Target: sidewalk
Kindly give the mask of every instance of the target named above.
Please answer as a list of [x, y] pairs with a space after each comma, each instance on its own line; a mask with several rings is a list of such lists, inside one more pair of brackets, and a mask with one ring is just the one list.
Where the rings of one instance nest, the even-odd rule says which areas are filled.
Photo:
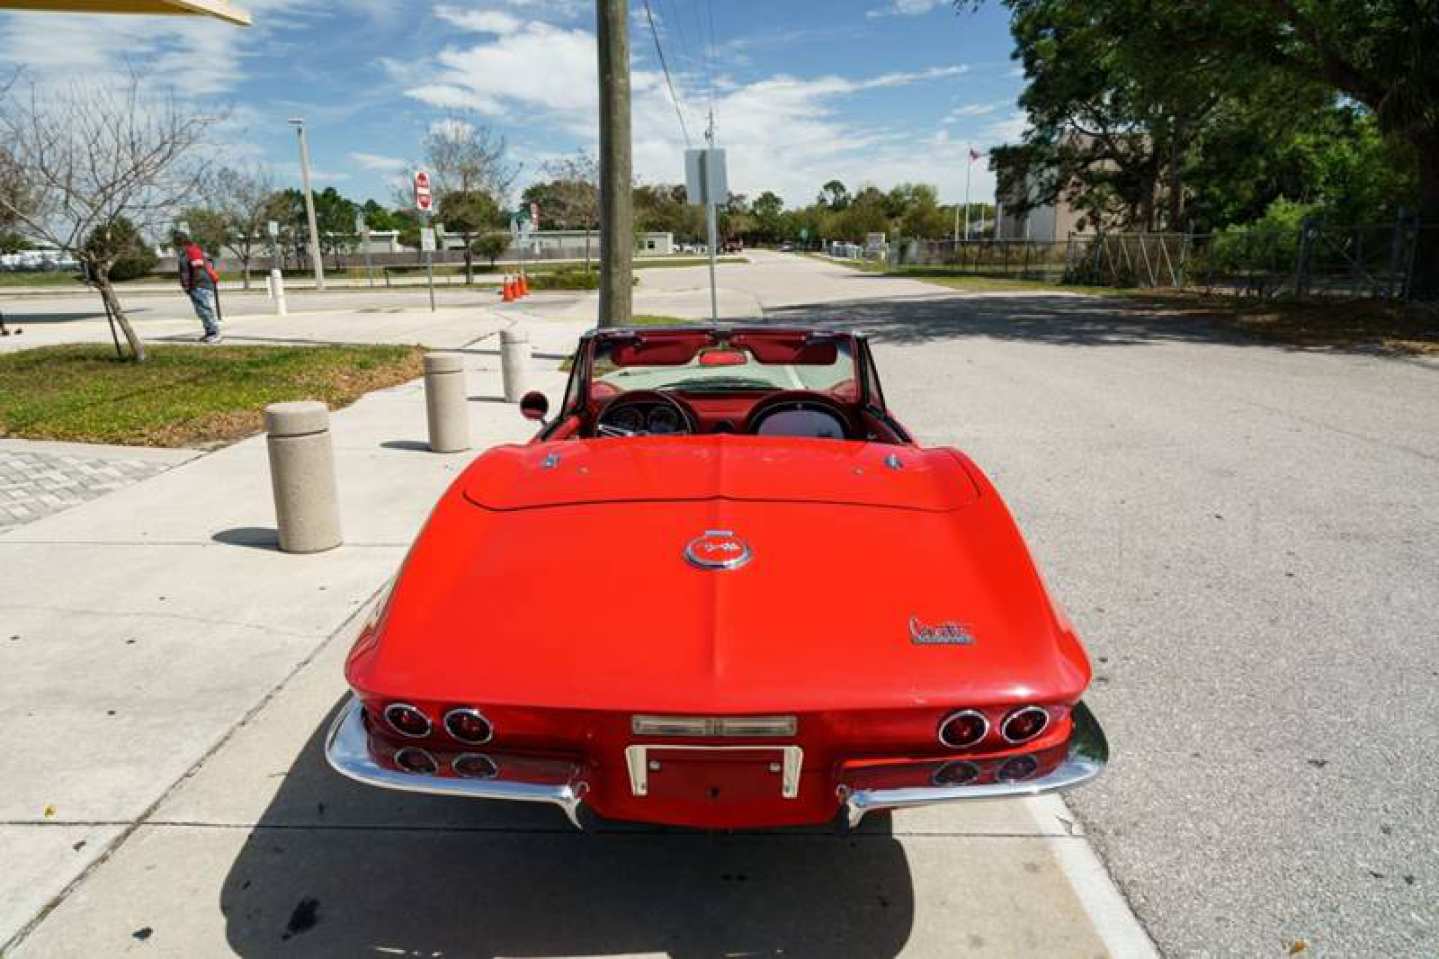
[[[10, 585], [0, 600], [0, 779], [0, 950], [6, 957], [274, 955], [289, 939], [306, 955], [705, 954], [736, 952], [891, 955], [1152, 955], [1147, 941], [1060, 800], [1005, 801], [899, 813], [892, 826], [843, 840], [818, 831], [729, 836], [647, 830], [592, 836], [576, 835], [554, 809], [440, 799], [364, 788], [330, 773], [319, 743], [345, 688], [339, 668], [358, 618], [393, 571], [435, 499], [476, 453], [438, 455], [426, 452], [423, 389], [417, 381], [370, 395], [331, 417], [346, 545], [327, 553], [296, 557], [276, 552], [264, 438], [255, 437], [63, 514], [0, 534], [0, 564]], [[527, 439], [533, 426], [499, 398], [493, 332], [468, 349], [475, 448]], [[565, 353], [576, 331], [570, 324], [527, 324], [537, 352]], [[532, 382], [557, 402], [564, 379], [552, 361], [535, 362]], [[535, 613], [584, 618], [588, 597], [557, 593], [556, 608]]]

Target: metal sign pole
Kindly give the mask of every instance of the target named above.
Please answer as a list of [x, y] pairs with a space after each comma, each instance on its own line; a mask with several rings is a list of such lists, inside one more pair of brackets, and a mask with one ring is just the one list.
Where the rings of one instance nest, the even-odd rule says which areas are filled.
[[[430, 308], [431, 312], [435, 312], [436, 308], [434, 285], [433, 260], [434, 252], [434, 237], [432, 231], [425, 252], [426, 265], [428, 282]], [[423, 216], [424, 229], [430, 231], [431, 216], [426, 212]]]

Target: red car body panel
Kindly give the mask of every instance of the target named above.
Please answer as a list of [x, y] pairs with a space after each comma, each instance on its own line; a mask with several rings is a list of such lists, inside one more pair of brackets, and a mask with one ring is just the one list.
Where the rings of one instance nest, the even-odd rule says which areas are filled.
[[[1022, 753], [1051, 769], [1071, 736], [1071, 709], [1090, 682], [1091, 668], [1078, 638], [1048, 595], [1008, 511], [986, 477], [960, 452], [889, 443], [700, 433], [686, 436], [567, 439], [496, 448], [478, 457], [443, 496], [407, 558], [380, 616], [363, 631], [346, 664], [346, 677], [362, 703], [373, 757], [388, 769], [406, 744], [425, 748], [441, 768], [468, 749], [445, 734], [443, 716], [456, 706], [479, 709], [494, 728], [484, 748], [505, 776], [545, 775], [582, 782], [585, 804], [607, 817], [716, 828], [818, 823], [834, 818], [847, 791], [878, 782], [901, 788], [929, 778], [958, 756], [976, 760], [976, 783], [994, 779], [1005, 760]], [[794, 716], [795, 733], [779, 739], [641, 735], [631, 725], [634, 716]], [[748, 546], [748, 561], [734, 569], [703, 569], [685, 559], [686, 545], [709, 530], [730, 531]], [[980, 711], [990, 732], [970, 749], [953, 750], [936, 740], [940, 722], [961, 707]], [[1041, 736], [1020, 746], [1005, 742], [998, 729], [1013, 708], [1041, 703], [1051, 718]], [[433, 723], [427, 736], [400, 737], [379, 718], [393, 702], [418, 707]], [[803, 751], [796, 795], [780, 797], [784, 746]], [[916, 638], [939, 623], [963, 631], [969, 641], [926, 643]], [[627, 762], [638, 745], [651, 773], [644, 792]]]

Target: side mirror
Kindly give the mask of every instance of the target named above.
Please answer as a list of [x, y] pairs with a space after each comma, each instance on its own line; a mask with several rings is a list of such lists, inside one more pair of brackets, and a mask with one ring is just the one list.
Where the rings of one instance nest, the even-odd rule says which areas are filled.
[[525, 418], [537, 421], [544, 422], [549, 406], [547, 397], [544, 393], [537, 391], [532, 391], [525, 394], [520, 401], [520, 411]]

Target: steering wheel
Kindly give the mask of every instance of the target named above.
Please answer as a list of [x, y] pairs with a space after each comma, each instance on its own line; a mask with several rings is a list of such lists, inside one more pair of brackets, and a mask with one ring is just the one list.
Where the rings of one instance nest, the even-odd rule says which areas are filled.
[[843, 404], [824, 394], [805, 390], [792, 390], [775, 393], [757, 402], [747, 416], [741, 431], [745, 434], [757, 435], [765, 420], [778, 413], [793, 411], [816, 411], [831, 415], [838, 420], [843, 429], [843, 438], [852, 439], [860, 434], [850, 410]]
[[[669, 394], [655, 390], [635, 390], [618, 395], [608, 401], [596, 416], [595, 436], [620, 437], [642, 435], [694, 434], [698, 432], [698, 418], [688, 404]], [[656, 429], [661, 423], [670, 428]]]

